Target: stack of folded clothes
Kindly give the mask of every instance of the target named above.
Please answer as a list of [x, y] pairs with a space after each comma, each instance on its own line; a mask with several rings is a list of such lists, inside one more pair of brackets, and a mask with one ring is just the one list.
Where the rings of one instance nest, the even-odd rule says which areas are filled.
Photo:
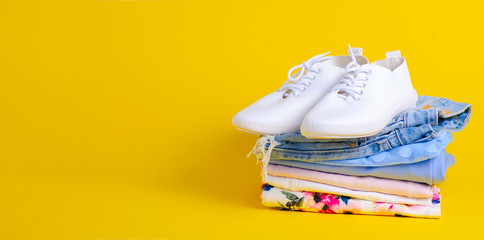
[[472, 110], [469, 104], [455, 102], [444, 98], [418, 96], [411, 83], [405, 58], [400, 55], [400, 51], [386, 52], [386, 58], [372, 63], [362, 56], [362, 49], [348, 47], [348, 56], [336, 56], [318, 55], [288, 70], [288, 79], [283, 86], [236, 114], [232, 122], [240, 130], [261, 135], [252, 151], [262, 164], [262, 175], [263, 189], [261, 197], [263, 205], [280, 209], [329, 213], [384, 215], [435, 218], [441, 217], [439, 183], [443, 182], [447, 169], [455, 163], [454, 157], [444, 150], [452, 140], [452, 133], [460, 131], [467, 125]]
[[420, 96], [416, 107], [397, 116], [379, 133], [370, 137], [348, 139], [309, 139], [296, 132], [273, 136], [261, 136], [254, 149], [256, 155], [263, 165], [263, 189], [261, 197], [263, 205], [280, 209], [332, 213], [385, 215], [440, 218], [440, 193], [437, 184], [443, 182], [446, 171], [455, 161], [452, 155], [445, 152], [445, 148], [452, 140], [452, 132], [461, 131], [468, 122], [471, 112], [471, 105], [459, 103], [443, 98]]

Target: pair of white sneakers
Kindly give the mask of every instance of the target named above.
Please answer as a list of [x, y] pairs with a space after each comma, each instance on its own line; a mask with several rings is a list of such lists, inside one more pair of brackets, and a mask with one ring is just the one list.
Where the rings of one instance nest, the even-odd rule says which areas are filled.
[[[276, 135], [299, 131], [308, 138], [349, 138], [371, 136], [381, 131], [395, 116], [404, 111], [415, 106], [418, 96], [412, 85], [405, 58], [401, 57], [400, 51], [386, 52], [386, 58], [369, 64], [368, 58], [362, 57], [362, 48], [351, 48], [348, 44], [349, 50], [349, 56], [326, 56], [330, 53], [318, 55], [290, 69], [288, 73], [288, 80], [276, 91], [264, 97], [238, 113], [233, 118], [232, 123], [240, 130], [261, 135]], [[296, 73], [292, 74], [295, 69], [300, 69]]]

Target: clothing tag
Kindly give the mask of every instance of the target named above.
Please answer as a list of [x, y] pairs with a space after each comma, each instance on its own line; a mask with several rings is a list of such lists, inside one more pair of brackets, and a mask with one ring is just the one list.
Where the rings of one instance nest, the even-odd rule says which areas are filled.
[[453, 112], [450, 111], [441, 109], [442, 112], [447, 115]]
[[395, 57], [400, 57], [401, 55], [400, 51], [398, 50], [396, 51], [386, 52], [386, 58], [389, 59]]
[[[362, 48], [351, 48], [351, 50], [355, 56], [362, 56], [363, 50]], [[349, 55], [351, 55], [350, 52]]]
[[[429, 109], [434, 108], [434, 107], [428, 104], [422, 107], [420, 108], [424, 110], [425, 110]], [[452, 111], [445, 110], [443, 109], [439, 109], [443, 112], [441, 113], [448, 114], [452, 113]]]
[[396, 51], [386, 52], [386, 57], [390, 67], [392, 70], [396, 68], [398, 63], [397, 60], [398, 57], [401, 57], [401, 54], [399, 50]]

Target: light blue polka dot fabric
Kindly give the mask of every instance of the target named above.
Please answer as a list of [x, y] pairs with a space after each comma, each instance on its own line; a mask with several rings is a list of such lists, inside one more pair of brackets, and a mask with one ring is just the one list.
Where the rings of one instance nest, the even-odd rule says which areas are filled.
[[300, 161], [284, 160], [271, 160], [269, 163], [319, 171], [333, 173], [358, 176], [371, 176], [385, 178], [402, 180], [426, 183], [427, 184], [437, 184], [444, 181], [447, 169], [455, 163], [455, 158], [451, 155], [442, 151], [441, 154], [433, 158], [415, 163], [374, 167], [344, 166], [334, 166]]

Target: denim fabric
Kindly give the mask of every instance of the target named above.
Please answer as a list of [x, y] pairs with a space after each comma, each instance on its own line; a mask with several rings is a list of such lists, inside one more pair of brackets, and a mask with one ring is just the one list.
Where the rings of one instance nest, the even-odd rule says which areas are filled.
[[270, 160], [270, 164], [274, 164], [326, 172], [357, 176], [371, 176], [385, 178], [411, 181], [429, 184], [437, 184], [443, 182], [445, 179], [445, 174], [448, 168], [452, 166], [455, 162], [454, 156], [444, 152], [440, 152], [442, 153], [437, 157], [416, 163], [408, 164], [393, 165], [380, 167], [362, 167], [340, 166], [336, 166], [321, 164], [317, 162], [313, 163], [299, 161], [283, 160]]
[[463, 103], [459, 103], [443, 98], [424, 96], [419, 96], [416, 108], [411, 109], [397, 116], [379, 133], [373, 136], [363, 138], [343, 139], [307, 139], [298, 132], [274, 136], [279, 145], [274, 148], [271, 154], [271, 159], [309, 161], [340, 160], [361, 158], [374, 155], [397, 147], [414, 143], [426, 142], [436, 138], [443, 132], [454, 132], [462, 130], [467, 124], [471, 114], [471, 105]]
[[[437, 138], [430, 141], [415, 143], [391, 149], [387, 151], [376, 154], [376, 155], [360, 158], [345, 160], [319, 161], [311, 161], [301, 160], [299, 161], [314, 162], [320, 164], [338, 166], [347, 166], [354, 167], [359, 166], [376, 167], [393, 165], [404, 164], [409, 164], [419, 162], [439, 156], [444, 151], [446, 147], [452, 140], [452, 134], [448, 132], [444, 132], [437, 137]], [[271, 158], [274, 160], [286, 160], [284, 159]]]

